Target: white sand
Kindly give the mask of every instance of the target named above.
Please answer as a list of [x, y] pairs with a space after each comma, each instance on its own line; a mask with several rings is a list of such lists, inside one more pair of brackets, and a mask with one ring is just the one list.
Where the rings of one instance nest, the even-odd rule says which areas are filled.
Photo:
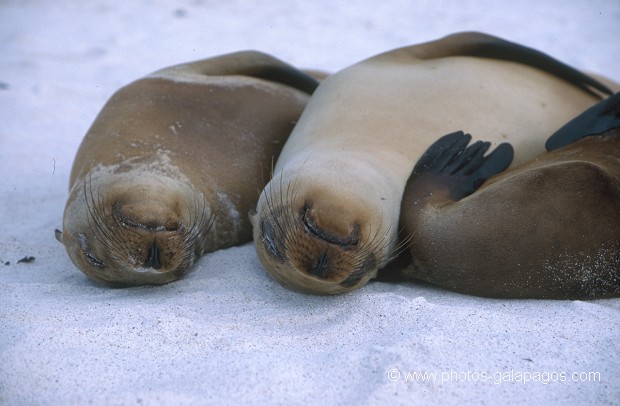
[[[526, 404], [618, 404], [620, 400], [620, 299], [589, 302], [491, 300], [455, 294], [424, 285], [373, 283], [352, 294], [336, 297], [310, 297], [285, 290], [264, 273], [250, 244], [206, 255], [184, 280], [165, 286], [113, 290], [93, 284], [72, 265], [62, 246], [55, 241], [53, 230], [61, 225], [70, 167], [80, 140], [107, 98], [119, 87], [154, 70], [174, 64], [243, 49], [261, 49], [299, 66], [335, 70], [378, 52], [439, 37], [461, 29], [485, 31], [536, 47], [580, 68], [620, 79], [620, 1], [580, 1], [377, 1], [349, 2], [332, 0], [264, 2], [236, 1], [12, 1], [0, 2], [0, 259], [11, 265], [0, 265], [0, 404], [13, 405], [193, 405], [242, 402], [345, 404], [503, 403]], [[430, 381], [405, 381], [408, 371], [428, 372]], [[30, 264], [17, 264], [17, 260], [29, 255], [37, 258]]]

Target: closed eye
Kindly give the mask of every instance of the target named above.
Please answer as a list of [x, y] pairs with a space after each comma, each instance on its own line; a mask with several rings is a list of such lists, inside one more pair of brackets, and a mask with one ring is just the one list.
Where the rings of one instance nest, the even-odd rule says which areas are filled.
[[99, 260], [91, 254], [87, 252], [83, 251], [83, 253], [91, 264], [97, 267], [104, 267], [104, 263]]
[[272, 225], [268, 221], [263, 221], [261, 225], [262, 239], [264, 245], [266, 250], [274, 257], [283, 262], [285, 261], [285, 257], [281, 253], [277, 243], [276, 242]]
[[89, 262], [92, 265], [96, 267], [103, 267], [105, 266], [103, 262], [98, 259], [93, 255], [89, 252], [89, 246], [87, 237], [83, 234], [79, 234], [78, 238], [82, 251], [82, 252]]

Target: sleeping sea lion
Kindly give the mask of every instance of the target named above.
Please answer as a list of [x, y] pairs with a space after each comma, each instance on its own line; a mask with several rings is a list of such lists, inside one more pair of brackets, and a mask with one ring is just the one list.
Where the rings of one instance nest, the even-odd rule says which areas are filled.
[[273, 178], [260, 196], [255, 213], [251, 214], [258, 257], [268, 272], [286, 287], [303, 292], [317, 294], [336, 294], [359, 288], [376, 275], [377, 270], [394, 258], [409, 242], [399, 240], [399, 216], [403, 192], [412, 167], [430, 145], [442, 135], [461, 129], [489, 139], [494, 143], [509, 142], [514, 146], [514, 165], [528, 161], [544, 152], [544, 139], [561, 125], [612, 92], [602, 83], [538, 51], [481, 33], [462, 33], [424, 44], [394, 50], [363, 61], [328, 77], [316, 91], [288, 140], [276, 164]]
[[272, 164], [318, 83], [315, 79], [272, 57], [258, 52], [240, 52], [163, 69], [125, 86], [112, 96], [97, 117], [79, 147], [71, 172], [69, 197], [64, 211], [63, 232], [56, 231], [57, 238], [65, 247], [73, 263], [87, 275], [100, 282], [119, 285], [161, 284], [179, 279], [203, 253], [249, 241], [251, 237], [251, 227], [246, 214], [255, 204]]
[[583, 112], [547, 139], [546, 148], [551, 151], [504, 172], [511, 159], [511, 148], [506, 144], [501, 145], [486, 157], [482, 156], [490, 145], [479, 141], [467, 147], [471, 137], [461, 132], [446, 135], [431, 146], [416, 165], [406, 186], [402, 202], [401, 219], [405, 235], [412, 235], [410, 251], [414, 262], [403, 272], [403, 276], [427, 281], [458, 292], [497, 298], [589, 299], [620, 296], [620, 92]]

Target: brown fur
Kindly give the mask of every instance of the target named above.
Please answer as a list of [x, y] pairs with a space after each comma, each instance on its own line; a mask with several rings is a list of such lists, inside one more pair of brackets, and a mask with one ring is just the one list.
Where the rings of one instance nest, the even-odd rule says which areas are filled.
[[414, 263], [403, 273], [408, 277], [424, 280], [458, 292], [490, 297], [513, 298], [588, 299], [620, 296], [620, 128], [603, 135], [587, 137], [565, 147], [548, 153], [493, 178], [480, 189], [462, 200], [452, 203], [438, 187], [432, 199], [423, 204], [418, 197], [423, 191], [407, 187], [403, 198], [401, 220], [408, 234], [412, 234], [411, 251]]
[[309, 98], [309, 92], [304, 86], [278, 82], [273, 72], [299, 74], [293, 68], [269, 56], [254, 52], [241, 52], [164, 69], [128, 85], [116, 92], [105, 105], [86, 135], [76, 155], [70, 178], [70, 194], [64, 214], [64, 231], [56, 233], [76, 266], [97, 281], [125, 285], [168, 283], [180, 277], [205, 252], [245, 242], [251, 238], [251, 227], [246, 214], [254, 205], [275, 159]]

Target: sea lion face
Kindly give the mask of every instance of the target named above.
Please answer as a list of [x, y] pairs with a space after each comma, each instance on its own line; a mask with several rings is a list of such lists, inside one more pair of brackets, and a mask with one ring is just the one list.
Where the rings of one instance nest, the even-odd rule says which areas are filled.
[[254, 232], [255, 245], [258, 257], [268, 272], [285, 287], [305, 293], [318, 294], [335, 294], [347, 292], [362, 286], [375, 275], [378, 269], [387, 262], [393, 239], [381, 223], [381, 214], [373, 208], [372, 203], [363, 198], [354, 199], [344, 191], [330, 189], [329, 184], [314, 183], [306, 176], [302, 181], [294, 177], [280, 176], [271, 181], [262, 194], [258, 203], [256, 212], [250, 214]]
[[134, 179], [130, 186], [126, 175], [115, 176], [110, 175], [105, 184], [88, 181], [83, 184], [80, 191], [76, 186], [65, 211], [64, 232], [57, 231], [57, 238], [65, 245], [71, 259], [78, 268], [97, 281], [113, 285], [162, 284], [178, 279], [204, 252], [209, 229], [214, 222], [204, 196], [198, 194], [182, 183], [166, 178], [165, 192], [163, 185], [152, 179], [137, 185]]

